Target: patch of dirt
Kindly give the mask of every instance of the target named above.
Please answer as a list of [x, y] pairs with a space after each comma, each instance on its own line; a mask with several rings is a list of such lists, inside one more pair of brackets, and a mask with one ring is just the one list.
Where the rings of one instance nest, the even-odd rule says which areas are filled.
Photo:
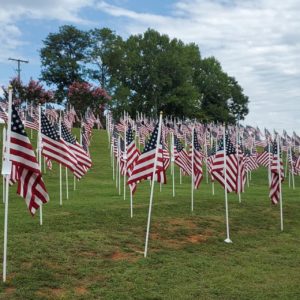
[[176, 227], [181, 227], [193, 229], [197, 228], [197, 225], [193, 220], [189, 219], [182, 219], [176, 218], [168, 221], [168, 225], [169, 224]]
[[[195, 229], [191, 228], [191, 233], [189, 234], [182, 234], [181, 236], [173, 237], [166, 237], [166, 232], [163, 237], [161, 234], [156, 231], [156, 232], [151, 233], [150, 239], [152, 239], [158, 241], [161, 245], [163, 247], [175, 249], [181, 249], [188, 245], [189, 243], [196, 244], [206, 242], [208, 238], [214, 234], [212, 230], [207, 229], [200, 233], [195, 233]], [[171, 230], [170, 230], [170, 232], [175, 232]], [[168, 230], [169, 232], [169, 227]]]
[[121, 252], [118, 250], [114, 252], [108, 257], [112, 260], [115, 261], [120, 261], [125, 260], [130, 261], [134, 261], [138, 260], [139, 256], [138, 258], [134, 253], [131, 253]]
[[207, 236], [206, 236], [199, 234], [197, 235], [192, 235], [188, 236], [186, 240], [190, 243], [195, 244], [199, 243], [204, 242], [207, 240]]
[[16, 291], [16, 288], [12, 287], [8, 287], [5, 289], [5, 293], [10, 296]]
[[87, 293], [88, 292], [86, 288], [82, 286], [77, 287], [75, 289], [75, 293], [78, 295], [83, 295]]

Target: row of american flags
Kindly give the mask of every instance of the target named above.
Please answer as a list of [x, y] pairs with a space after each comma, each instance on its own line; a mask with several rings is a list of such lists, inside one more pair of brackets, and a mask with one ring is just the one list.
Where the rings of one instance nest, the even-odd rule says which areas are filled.
[[[89, 148], [92, 135], [92, 130], [95, 125], [99, 126], [100, 121], [89, 109], [80, 121], [81, 126], [80, 141], [72, 134], [72, 128], [75, 122], [79, 121], [73, 108], [68, 109], [62, 114], [52, 107], [48, 106], [43, 109], [39, 106], [28, 105], [25, 109], [11, 105], [11, 116], [9, 119], [9, 106], [7, 102], [0, 102], [0, 116], [5, 122], [7, 126], [6, 134], [3, 137], [3, 165], [5, 165], [5, 159], [11, 163], [9, 181], [10, 185], [17, 184], [17, 193], [24, 198], [30, 212], [33, 216], [39, 207], [43, 204], [48, 202], [50, 198], [42, 175], [41, 164], [38, 153], [40, 151], [46, 162], [49, 169], [52, 169], [52, 162], [56, 162], [71, 171], [78, 181], [88, 172], [92, 165], [92, 161], [89, 152]], [[37, 149], [35, 150], [25, 129], [37, 132]]]
[[[224, 126], [213, 124], [202, 124], [197, 122], [173, 120], [165, 118], [161, 125], [161, 132], [160, 141], [156, 142], [159, 125], [157, 121], [151, 120], [139, 115], [135, 120], [126, 115], [116, 122], [110, 113], [108, 114], [106, 124], [112, 151], [123, 176], [127, 176], [127, 182], [133, 195], [139, 182], [146, 179], [166, 183], [166, 172], [172, 160], [177, 165], [184, 176], [192, 176], [194, 188], [198, 189], [204, 176], [203, 171], [203, 165], [206, 165], [207, 175], [212, 182], [218, 181], [228, 192], [244, 193], [248, 175], [261, 166], [268, 168], [269, 184], [269, 196], [273, 204], [278, 204], [280, 197], [280, 184], [285, 178], [287, 170], [291, 176], [300, 175], [300, 138], [294, 131], [291, 137], [284, 130], [282, 135], [275, 131], [271, 134], [266, 128], [263, 134], [260, 129], [249, 126]], [[157, 160], [155, 178], [151, 178], [155, 159]], [[285, 171], [282, 158], [284, 154], [286, 158]], [[158, 150], [155, 158], [156, 147]]]

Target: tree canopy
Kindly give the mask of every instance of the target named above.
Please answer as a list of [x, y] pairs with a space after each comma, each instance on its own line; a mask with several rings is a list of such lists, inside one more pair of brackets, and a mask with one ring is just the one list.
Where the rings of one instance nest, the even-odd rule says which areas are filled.
[[[72, 26], [61, 26], [58, 33], [50, 33], [44, 41], [44, 45], [40, 52], [42, 67], [41, 79], [47, 83], [56, 86], [56, 96], [59, 101], [64, 99], [68, 101], [69, 89], [76, 84], [90, 81], [109, 93], [111, 97], [108, 105], [115, 115], [120, 115], [125, 109], [134, 117], [138, 111], [149, 116], [156, 116], [162, 109], [166, 114], [176, 117], [195, 118], [206, 121], [210, 121], [234, 123], [238, 119], [243, 119], [248, 112], [248, 98], [236, 79], [224, 72], [220, 63], [214, 57], [202, 58], [199, 47], [195, 43], [186, 44], [179, 40], [149, 29], [142, 34], [132, 35], [124, 40], [109, 28], [95, 29], [87, 31], [82, 31]], [[80, 100], [76, 97], [74, 104], [81, 108]]]

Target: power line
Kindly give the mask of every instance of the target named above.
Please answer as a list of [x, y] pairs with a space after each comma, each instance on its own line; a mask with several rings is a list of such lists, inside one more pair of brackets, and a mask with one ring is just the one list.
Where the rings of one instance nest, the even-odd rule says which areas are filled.
[[8, 60], [15, 61], [17, 62], [17, 69], [18, 77], [18, 81], [20, 81], [21, 75], [20, 77], [21, 73], [21, 66], [20, 68], [21, 63], [29, 63], [29, 61], [28, 60], [24, 60], [12, 58], [8, 58]]

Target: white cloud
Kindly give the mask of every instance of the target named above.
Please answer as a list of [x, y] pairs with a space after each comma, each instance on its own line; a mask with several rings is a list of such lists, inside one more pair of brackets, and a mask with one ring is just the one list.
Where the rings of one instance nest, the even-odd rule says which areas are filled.
[[300, 114], [300, 70], [299, 66], [300, 56], [300, 20], [298, 16], [300, 9], [300, 2], [296, 0], [275, 1], [271, 0], [249, 0], [239, 1], [227, 0], [220, 1], [214, 0], [178, 0], [173, 6], [170, 15], [141, 13], [109, 4], [104, 1], [98, 2], [97, 9], [119, 19], [122, 25], [122, 31], [126, 30], [127, 34], [141, 33], [150, 27], [170, 36], [179, 38], [186, 42], [197, 42], [204, 56], [214, 55], [222, 64], [225, 71], [234, 76], [244, 88], [245, 92], [250, 98], [250, 113], [246, 121], [255, 125], [271, 127], [279, 129], [286, 128], [291, 129], [300, 127], [300, 119], [295, 116]]
[[0, 21], [0, 43], [1, 47], [0, 56], [0, 62], [6, 63], [9, 56], [18, 56], [22, 58], [22, 54], [18, 52], [18, 48], [25, 43], [22, 39], [21, 29], [16, 25], [18, 21], [25, 19], [54, 20], [79, 24], [92, 24], [89, 20], [83, 19], [79, 16], [81, 9], [87, 7], [92, 6], [95, 0], [42, 0], [44, 1], [36, 0], [1, 0]]

